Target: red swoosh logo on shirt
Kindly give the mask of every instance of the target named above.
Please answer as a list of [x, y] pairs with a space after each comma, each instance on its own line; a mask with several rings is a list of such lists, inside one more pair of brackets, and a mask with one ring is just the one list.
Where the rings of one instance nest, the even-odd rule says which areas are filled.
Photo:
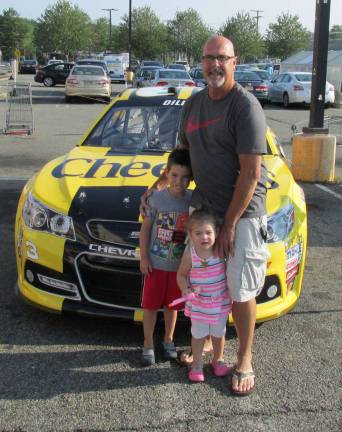
[[196, 131], [197, 130], [205, 128], [222, 120], [223, 118], [223, 116], [221, 116], [216, 118], [203, 121], [198, 123], [194, 123], [192, 117], [189, 118], [187, 125], [186, 132], [188, 133], [192, 133]]

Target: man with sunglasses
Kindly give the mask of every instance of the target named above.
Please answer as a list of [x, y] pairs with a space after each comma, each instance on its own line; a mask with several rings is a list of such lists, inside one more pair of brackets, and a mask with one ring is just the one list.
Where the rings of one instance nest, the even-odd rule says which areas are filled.
[[208, 85], [204, 90], [193, 95], [185, 104], [182, 111], [179, 136], [181, 146], [189, 149], [196, 188], [193, 193], [191, 206], [195, 208], [205, 207], [214, 211], [222, 222], [216, 244], [216, 251], [219, 256], [227, 259], [227, 277], [228, 285], [233, 302], [233, 315], [239, 343], [237, 358], [233, 373], [231, 390], [233, 394], [242, 396], [250, 394], [255, 388], [255, 376], [252, 366], [252, 350], [256, 317], [256, 297], [263, 287], [265, 277], [268, 254], [265, 243], [266, 238], [266, 192], [265, 169], [262, 157], [266, 152], [266, 120], [262, 109], [256, 98], [234, 81], [234, 74], [236, 59], [232, 42], [223, 36], [213, 36], [204, 44], [202, 60], [203, 73]]

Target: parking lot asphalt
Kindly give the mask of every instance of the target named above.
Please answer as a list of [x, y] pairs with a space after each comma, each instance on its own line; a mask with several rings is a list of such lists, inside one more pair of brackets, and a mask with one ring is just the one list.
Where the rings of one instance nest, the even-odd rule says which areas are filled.
[[[64, 104], [62, 87], [47, 89], [36, 85], [33, 90], [36, 131], [31, 137], [0, 136], [0, 236], [2, 244], [0, 258], [1, 277], [0, 282], [0, 431], [175, 431], [302, 431], [341, 431], [341, 317], [342, 313], [341, 290], [342, 258], [342, 183], [327, 185], [303, 184], [308, 206], [309, 240], [302, 295], [295, 309], [283, 317], [257, 327], [254, 350], [254, 366], [256, 373], [257, 391], [248, 398], [234, 398], [229, 391], [229, 378], [217, 379], [206, 365], [206, 382], [202, 384], [188, 384], [186, 370], [176, 364], [159, 360], [155, 366], [143, 370], [139, 363], [142, 327], [129, 322], [87, 319], [80, 317], [51, 315], [18, 302], [13, 289], [16, 279], [14, 248], [14, 220], [18, 197], [25, 181], [48, 160], [71, 149], [104, 107], [100, 104]], [[265, 107], [266, 116], [288, 151], [291, 145], [289, 126], [292, 120], [308, 117], [308, 110], [295, 108], [285, 111], [279, 108]], [[225, 356], [230, 363], [234, 362], [237, 340], [233, 329], [228, 329]], [[190, 329], [182, 324], [176, 330], [176, 342], [179, 347], [188, 346]], [[5, 108], [0, 102], [0, 118]], [[161, 339], [161, 329], [157, 330], [157, 340]]]

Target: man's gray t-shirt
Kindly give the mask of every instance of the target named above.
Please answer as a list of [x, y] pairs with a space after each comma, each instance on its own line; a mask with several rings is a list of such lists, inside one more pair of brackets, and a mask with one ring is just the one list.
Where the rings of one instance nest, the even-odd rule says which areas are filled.
[[171, 195], [167, 189], [159, 191], [154, 191], [149, 199], [149, 208], [146, 215], [153, 221], [150, 240], [150, 259], [152, 267], [156, 269], [170, 271], [177, 271], [185, 248], [186, 228], [186, 224], [189, 214], [189, 209], [191, 198], [191, 191], [187, 191], [183, 197], [175, 197]]
[[[215, 211], [219, 217], [223, 218], [232, 198], [237, 177], [240, 169], [239, 154], [267, 154], [266, 133], [266, 120], [261, 106], [255, 97], [238, 84], [236, 83], [230, 92], [223, 99], [217, 100], [210, 99], [207, 88], [197, 93], [188, 100], [182, 110], [179, 137], [179, 142], [189, 146], [193, 174], [196, 188], [192, 196], [191, 205], [196, 208], [205, 206]], [[254, 195], [242, 217], [257, 217], [266, 214], [265, 202], [266, 196], [266, 171], [264, 163], [262, 163], [261, 178], [256, 187]]]

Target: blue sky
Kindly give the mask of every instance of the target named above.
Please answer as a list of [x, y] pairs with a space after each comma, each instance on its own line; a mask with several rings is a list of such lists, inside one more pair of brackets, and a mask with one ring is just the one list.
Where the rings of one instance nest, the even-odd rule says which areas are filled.
[[[283, 12], [287, 12], [298, 15], [301, 23], [311, 31], [314, 31], [316, 0], [253, 0], [215, 0], [211, 1], [205, 0], [132, 0], [132, 8], [149, 5], [161, 20], [165, 20], [172, 19], [177, 11], [185, 10], [191, 7], [197, 10], [205, 23], [217, 28], [229, 17], [233, 16], [242, 11], [249, 12], [255, 17], [257, 13], [252, 11], [259, 9], [259, 28], [263, 33], [269, 24], [276, 21], [277, 17]], [[117, 8], [118, 12], [112, 11], [112, 20], [113, 24], [118, 24], [122, 16], [128, 12], [129, 0], [117, 0], [113, 1], [107, 0], [79, 0], [70, 2], [76, 4], [82, 9], [94, 20], [104, 16], [108, 16], [108, 12], [101, 10], [104, 8]], [[41, 16], [45, 9], [56, 2], [53, 0], [34, 0], [33, 2], [26, 0], [1, 0], [0, 12], [10, 7], [14, 8], [22, 17], [35, 19]], [[342, 0], [331, 0], [330, 21], [330, 27], [335, 24], [342, 25]]]

